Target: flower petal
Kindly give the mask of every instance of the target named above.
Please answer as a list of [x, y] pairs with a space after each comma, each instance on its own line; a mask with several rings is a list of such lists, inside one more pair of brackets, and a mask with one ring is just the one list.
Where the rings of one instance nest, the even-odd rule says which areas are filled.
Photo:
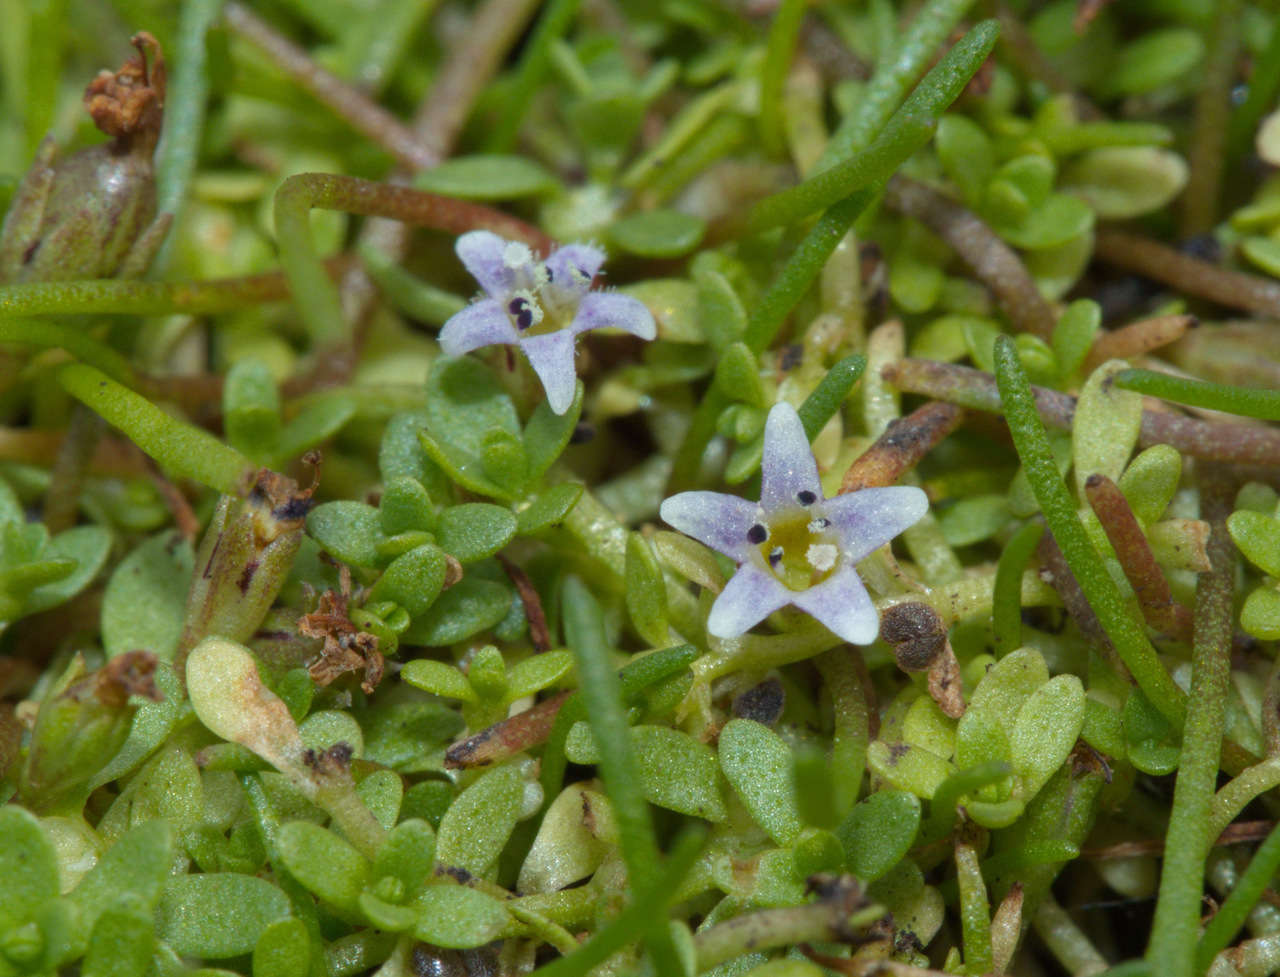
[[545, 261], [545, 266], [551, 275], [549, 284], [553, 287], [573, 292], [579, 298], [589, 290], [592, 281], [605, 261], [606, 255], [602, 249], [588, 244], [569, 244], [554, 251]]
[[515, 289], [515, 273], [503, 258], [510, 242], [490, 231], [478, 230], [464, 233], [456, 240], [455, 251], [469, 273], [476, 279], [487, 294], [494, 298], [501, 299]]
[[574, 352], [575, 336], [566, 329], [557, 332], [520, 339], [520, 345], [543, 385], [548, 403], [554, 413], [563, 415], [572, 405], [576, 391], [577, 378], [574, 363]]
[[822, 499], [822, 490], [814, 457], [797, 412], [790, 404], [783, 402], [775, 405], [770, 411], [766, 421], [761, 469], [762, 477], [761, 505], [768, 512], [797, 506], [800, 492], [812, 493], [816, 499]]
[[752, 545], [747, 538], [748, 530], [757, 521], [758, 508], [756, 504], [732, 495], [708, 491], [690, 491], [678, 494], [663, 501], [660, 507], [661, 518], [675, 528], [740, 563], [748, 559]]
[[852, 563], [857, 562], [920, 520], [929, 508], [927, 493], [919, 488], [911, 486], [895, 486], [865, 489], [831, 498], [823, 502], [823, 511], [841, 537], [843, 557]]
[[717, 637], [726, 638], [738, 637], [777, 609], [793, 601], [797, 594], [789, 590], [764, 569], [748, 563], [740, 567], [714, 602], [707, 623], [709, 633]]
[[656, 337], [656, 324], [648, 308], [637, 299], [615, 292], [595, 292], [586, 295], [582, 300], [571, 328], [576, 333], [602, 327], [618, 328], [650, 341]]
[[488, 345], [517, 343], [519, 339], [518, 333], [499, 302], [493, 299], [481, 299], [458, 312], [445, 322], [438, 335], [438, 340], [444, 352], [451, 356], [458, 356], [477, 348]]
[[879, 630], [878, 614], [854, 567], [846, 565], [825, 581], [808, 590], [792, 594], [792, 601], [796, 606], [805, 611], [845, 641], [856, 644], [869, 644], [876, 640]]

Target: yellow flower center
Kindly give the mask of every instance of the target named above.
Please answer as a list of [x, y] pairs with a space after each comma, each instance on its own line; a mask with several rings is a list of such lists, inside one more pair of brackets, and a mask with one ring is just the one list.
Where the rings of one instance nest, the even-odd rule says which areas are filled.
[[756, 523], [749, 534], [749, 539], [756, 544], [767, 568], [787, 588], [794, 591], [803, 591], [828, 579], [836, 570], [841, 559], [837, 538], [830, 530], [830, 521], [805, 509], [793, 509], [773, 516], [766, 526]]

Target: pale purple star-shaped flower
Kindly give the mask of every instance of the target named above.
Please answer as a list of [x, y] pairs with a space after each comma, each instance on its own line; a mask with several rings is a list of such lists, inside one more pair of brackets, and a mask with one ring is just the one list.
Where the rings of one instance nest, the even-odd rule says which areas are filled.
[[702, 491], [683, 492], [662, 502], [660, 515], [668, 524], [734, 560], [740, 567], [714, 602], [707, 624], [709, 633], [720, 638], [736, 638], [787, 603], [804, 610], [841, 638], [856, 645], [874, 642], [879, 630], [878, 615], [854, 565], [923, 517], [928, 509], [927, 495], [917, 487], [872, 488], [824, 499], [814, 457], [796, 409], [783, 402], [771, 408], [765, 426], [760, 503], [721, 493]]
[[579, 333], [601, 327], [619, 328], [649, 341], [656, 336], [656, 325], [650, 312], [640, 300], [613, 292], [592, 292], [589, 287], [607, 256], [601, 249], [585, 244], [566, 244], [541, 261], [526, 244], [505, 240], [490, 231], [471, 231], [457, 238], [456, 253], [484, 290], [485, 295], [448, 319], [437, 337], [446, 355], [458, 356], [485, 345], [504, 344], [520, 346], [544, 386], [549, 407], [557, 414], [566, 413], [573, 401], [577, 384], [574, 363], [575, 340]]

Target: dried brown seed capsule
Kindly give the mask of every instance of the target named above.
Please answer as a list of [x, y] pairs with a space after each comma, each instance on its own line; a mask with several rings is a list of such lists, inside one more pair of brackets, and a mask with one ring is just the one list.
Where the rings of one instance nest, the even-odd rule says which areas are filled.
[[921, 602], [908, 602], [895, 605], [885, 611], [881, 620], [880, 637], [894, 647], [895, 656], [899, 667], [906, 671], [922, 671], [928, 669], [943, 651], [946, 643], [946, 630], [938, 614], [928, 605]]
[[771, 677], [741, 693], [733, 699], [732, 710], [735, 717], [751, 719], [766, 725], [771, 726], [779, 720], [785, 705], [785, 691], [780, 681], [775, 677]]
[[45, 139], [13, 200], [0, 231], [0, 282], [31, 282], [113, 277], [135, 277], [144, 272], [168, 227], [169, 214], [157, 218], [153, 156], [161, 132], [166, 75], [162, 53], [154, 37], [144, 31], [131, 39], [137, 51], [117, 72], [103, 71], [89, 84], [84, 97], [85, 106], [98, 128], [113, 139], [59, 159], [52, 139]]

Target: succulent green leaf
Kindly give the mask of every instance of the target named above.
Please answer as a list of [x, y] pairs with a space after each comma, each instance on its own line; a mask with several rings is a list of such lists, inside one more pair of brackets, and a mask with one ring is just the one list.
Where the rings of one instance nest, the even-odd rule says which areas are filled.
[[1118, 482], [1137, 442], [1142, 418], [1142, 400], [1140, 395], [1120, 389], [1108, 381], [1128, 364], [1120, 360], [1113, 360], [1101, 366], [1091, 374], [1080, 393], [1072, 428], [1073, 462], [1078, 499], [1085, 498], [1084, 485], [1088, 478], [1096, 472]]
[[553, 650], [531, 656], [520, 662], [510, 669], [507, 675], [507, 699], [514, 701], [553, 685], [573, 670], [573, 653], [566, 650]]
[[1161, 518], [1177, 490], [1182, 474], [1182, 454], [1170, 445], [1158, 444], [1144, 450], [1134, 457], [1119, 480], [1119, 486], [1141, 524], [1149, 526]]
[[1125, 219], [1139, 216], [1159, 209], [1176, 197], [1187, 183], [1190, 170], [1182, 157], [1171, 151], [1152, 147], [1105, 147], [1082, 154], [1067, 164], [1062, 175], [1061, 190], [1081, 198], [1093, 209], [1099, 219]]
[[148, 915], [129, 910], [106, 910], [93, 926], [85, 956], [80, 969], [81, 977], [146, 977], [151, 965], [155, 942], [154, 922]]
[[385, 483], [378, 509], [382, 532], [389, 537], [408, 532], [433, 532], [437, 523], [436, 511], [428, 492], [418, 479], [402, 475], [389, 478]]
[[1227, 520], [1228, 531], [1237, 547], [1250, 562], [1272, 576], [1280, 577], [1280, 518], [1242, 509], [1232, 513]]
[[510, 921], [510, 915], [501, 903], [485, 893], [460, 885], [442, 883], [426, 887], [415, 900], [414, 906], [419, 914], [412, 932], [415, 938], [441, 947], [462, 949], [481, 946], [492, 941], [501, 934]]
[[447, 508], [440, 514], [438, 534], [440, 546], [463, 564], [471, 563], [490, 556], [502, 549], [516, 535], [517, 519], [508, 508], [485, 503], [466, 503]]
[[138, 545], [113, 571], [107, 583], [102, 601], [101, 622], [103, 647], [109, 657], [138, 649], [149, 651], [163, 661], [171, 661], [181, 634], [194, 559], [193, 546], [174, 530], [156, 535]]
[[511, 606], [512, 598], [511, 591], [505, 586], [496, 582], [472, 576], [465, 576], [461, 581], [442, 593], [430, 608], [420, 617], [414, 620], [402, 637], [402, 643], [432, 646], [449, 645], [491, 628], [504, 618]]
[[159, 900], [173, 864], [173, 832], [167, 820], [157, 819], [141, 823], [124, 834], [108, 849], [69, 896], [79, 909], [82, 926], [91, 931], [100, 915], [119, 904], [125, 894], [140, 909], [146, 912], [153, 910]]
[[156, 915], [156, 932], [178, 955], [198, 958], [225, 959], [251, 953], [267, 927], [290, 914], [290, 904], [287, 896], [277, 887], [260, 878], [242, 874], [221, 872], [170, 877], [167, 882]]
[[624, 573], [626, 607], [632, 623], [640, 637], [656, 648], [668, 642], [666, 590], [662, 572], [650, 543], [641, 535], [632, 532], [627, 538]]
[[496, 155], [455, 156], [418, 173], [413, 184], [419, 189], [445, 196], [477, 200], [510, 200], [547, 194], [556, 190], [559, 184], [554, 175], [537, 163], [522, 156]]
[[616, 222], [608, 230], [608, 241], [621, 250], [638, 256], [652, 258], [674, 258], [687, 254], [699, 245], [705, 230], [705, 222], [696, 217], [673, 210], [655, 210], [633, 214]]
[[35, 614], [63, 603], [85, 588], [103, 567], [110, 552], [112, 541], [110, 532], [101, 526], [78, 526], [53, 536], [45, 547], [41, 555], [43, 561], [74, 561], [74, 568], [64, 575], [60, 573], [55, 581], [35, 587], [27, 594], [23, 603], [23, 614]]
[[1084, 723], [1086, 707], [1084, 688], [1075, 675], [1058, 675], [1032, 693], [1020, 709], [1009, 736], [1011, 760], [1015, 771], [1022, 781], [1022, 801], [1034, 796], [1053, 774], [1066, 760], [1080, 735]]
[[849, 871], [865, 882], [870, 883], [884, 876], [901, 861], [915, 840], [921, 820], [921, 803], [916, 795], [905, 791], [883, 789], [874, 792], [853, 807], [836, 832], [843, 846]]
[[224, 430], [231, 445], [259, 463], [265, 463], [271, 456], [278, 442], [281, 426], [279, 393], [270, 369], [262, 360], [250, 357], [238, 361], [228, 370], [223, 389]]
[[442, 865], [465, 870], [476, 876], [487, 876], [493, 869], [514, 828], [521, 809], [525, 782], [514, 766], [503, 766], [484, 774], [461, 793], [445, 813], [437, 830], [436, 859]]
[[455, 667], [439, 661], [428, 659], [416, 659], [405, 664], [400, 673], [401, 679], [412, 686], [443, 697], [473, 703], [478, 702], [478, 697], [464, 674]]
[[580, 483], [560, 483], [550, 487], [530, 500], [526, 505], [516, 511], [518, 534], [522, 536], [533, 536], [561, 523], [581, 498], [584, 488]]
[[984, 189], [995, 169], [995, 154], [991, 140], [979, 125], [963, 115], [947, 113], [939, 122], [934, 144], [941, 163], [948, 176], [960, 191], [963, 198], [971, 207], [979, 203]]
[[312, 947], [305, 924], [298, 918], [287, 918], [276, 921], [264, 928], [253, 950], [252, 957], [252, 977], [306, 977], [310, 972]]
[[371, 876], [374, 881], [391, 876], [400, 882], [406, 895], [411, 897], [429, 879], [434, 862], [436, 842], [435, 832], [427, 821], [411, 817], [392, 828], [375, 859]]
[[938, 788], [946, 779], [956, 773], [955, 765], [921, 747], [902, 743], [889, 744], [877, 739], [868, 745], [867, 760], [870, 770], [895, 788], [912, 793], [923, 799], [931, 799]]
[[1280, 591], [1272, 586], [1263, 585], [1252, 591], [1246, 599], [1240, 615], [1241, 626], [1247, 633], [1262, 640], [1280, 640]]
[[718, 747], [720, 763], [725, 775], [757, 823], [780, 845], [790, 844], [803, 826], [800, 819], [794, 784], [794, 759], [791, 750], [779, 736], [763, 724], [748, 719], [733, 719], [721, 731]]
[[370, 881], [370, 865], [348, 842], [321, 826], [303, 821], [293, 821], [282, 826], [276, 836], [281, 858], [292, 876], [313, 893], [331, 905], [343, 910], [354, 911], [357, 907], [357, 897]]
[[383, 539], [378, 511], [365, 503], [351, 500], [342, 500], [320, 504], [307, 515], [307, 529], [309, 534], [329, 554], [342, 562], [359, 567], [375, 567], [381, 562], [378, 545]]
[[36, 908], [58, 895], [59, 883], [56, 851], [35, 816], [17, 805], [0, 806], [0, 837], [5, 841], [0, 847], [0, 876], [5, 882], [0, 888], [0, 933], [9, 930], [27, 919]]
[[[489, 472], [493, 465], [493, 448], [500, 438], [522, 450], [520, 429], [514, 404], [485, 365], [472, 357], [449, 358], [442, 357], [432, 364], [427, 383], [426, 431], [420, 433], [421, 442], [428, 455], [465, 487], [495, 497], [510, 498], [511, 487], [498, 484]], [[490, 454], [490, 466], [485, 465], [486, 452]]]
[[585, 388], [579, 380], [572, 405], [562, 414], [555, 414], [545, 400], [539, 403], [526, 425], [522, 436], [523, 452], [526, 459], [527, 476], [530, 481], [539, 480], [560, 456], [568, 444], [580, 419]]
[[374, 602], [391, 601], [403, 608], [414, 618], [424, 614], [442, 591], [448, 564], [442, 547], [427, 543], [397, 557], [391, 562], [370, 591], [369, 599]]

